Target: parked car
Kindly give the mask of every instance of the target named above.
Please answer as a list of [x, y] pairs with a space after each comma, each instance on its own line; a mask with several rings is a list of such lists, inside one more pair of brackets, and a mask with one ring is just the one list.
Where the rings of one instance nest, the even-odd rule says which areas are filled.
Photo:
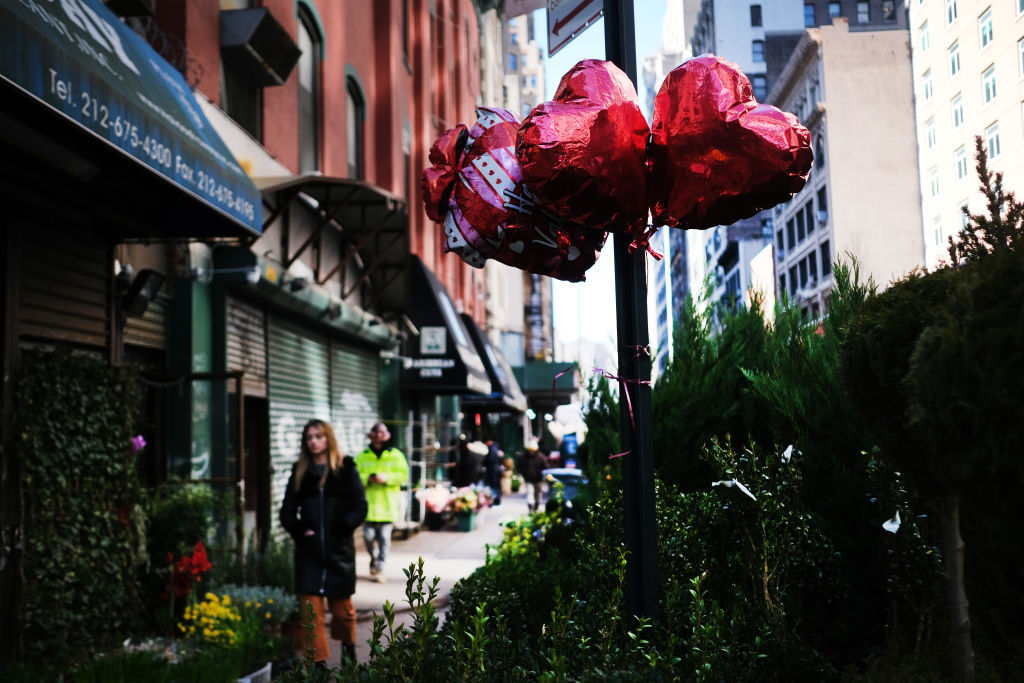
[[[551, 468], [543, 470], [543, 476], [553, 494], [555, 483], [560, 483], [562, 487], [562, 493], [564, 501], [569, 501], [576, 497], [580, 490], [588, 483], [588, 479], [579, 468]], [[549, 499], [554, 496], [549, 494]]]

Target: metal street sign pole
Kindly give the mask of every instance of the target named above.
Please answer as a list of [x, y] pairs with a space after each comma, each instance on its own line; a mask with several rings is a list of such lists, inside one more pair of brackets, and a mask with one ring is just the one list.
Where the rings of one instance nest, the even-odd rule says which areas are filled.
[[[656, 618], [659, 613], [659, 587], [657, 571], [657, 546], [654, 491], [654, 460], [651, 415], [651, 362], [649, 347], [645, 253], [641, 248], [633, 254], [629, 253], [630, 237], [616, 232], [614, 242], [618, 350], [618, 370], [621, 380], [620, 409], [623, 456], [625, 536], [627, 553], [627, 601], [632, 616]], [[632, 81], [635, 88], [637, 81], [633, 0], [604, 0], [605, 40], [606, 59], [617, 65]]]

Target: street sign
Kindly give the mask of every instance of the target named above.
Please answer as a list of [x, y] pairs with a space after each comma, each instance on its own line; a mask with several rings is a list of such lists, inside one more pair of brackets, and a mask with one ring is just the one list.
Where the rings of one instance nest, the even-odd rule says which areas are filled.
[[548, 32], [548, 56], [552, 56], [597, 20], [603, 14], [603, 0], [548, 0], [547, 18]]

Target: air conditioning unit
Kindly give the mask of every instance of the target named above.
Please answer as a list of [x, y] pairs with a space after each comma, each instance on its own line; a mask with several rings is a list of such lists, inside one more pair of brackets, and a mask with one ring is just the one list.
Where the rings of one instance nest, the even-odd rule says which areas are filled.
[[262, 87], [282, 85], [288, 78], [302, 52], [284, 28], [279, 24], [268, 8], [260, 8], [225, 10], [220, 13], [220, 44], [223, 59], [239, 71], [253, 86]]
[[817, 211], [817, 220], [819, 224], [824, 224], [828, 222], [828, 211]]

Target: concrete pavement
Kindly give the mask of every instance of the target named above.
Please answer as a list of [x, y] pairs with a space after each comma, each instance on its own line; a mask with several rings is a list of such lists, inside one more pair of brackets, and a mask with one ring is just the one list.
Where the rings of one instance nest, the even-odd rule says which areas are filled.
[[[528, 506], [523, 492], [503, 496], [501, 505], [492, 507], [479, 514], [475, 530], [460, 533], [453, 524], [439, 531], [430, 531], [423, 528], [403, 540], [400, 533], [395, 534], [391, 548], [391, 553], [384, 570], [384, 582], [376, 583], [369, 574], [369, 555], [365, 549], [361, 528], [356, 533], [357, 565], [357, 587], [353, 598], [358, 618], [356, 647], [358, 662], [368, 662], [373, 615], [383, 615], [382, 605], [389, 600], [399, 614], [396, 621], [408, 618], [409, 605], [405, 597], [406, 579], [403, 571], [423, 557], [427, 586], [435, 576], [440, 578], [435, 604], [442, 610], [448, 605], [451, 588], [461, 579], [469, 575], [485, 562], [487, 544], [496, 545], [502, 540], [505, 523], [528, 515]], [[331, 641], [332, 656], [329, 665], [336, 666], [340, 665], [340, 641]]]

